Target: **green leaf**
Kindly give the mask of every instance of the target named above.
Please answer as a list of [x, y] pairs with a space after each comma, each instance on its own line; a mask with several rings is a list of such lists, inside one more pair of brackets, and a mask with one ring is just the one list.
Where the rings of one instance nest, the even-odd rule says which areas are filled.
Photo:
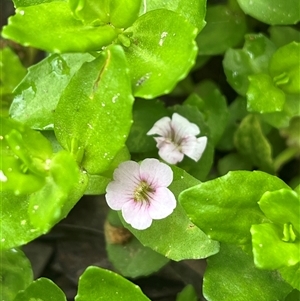
[[11, 117], [26, 124], [32, 128], [39, 129], [49, 129], [53, 128], [54, 118], [54, 113], [61, 94], [64, 90], [73, 76], [78, 70], [84, 62], [93, 60], [95, 57], [87, 53], [85, 54], [77, 53], [69, 54], [71, 53], [59, 55], [54, 53], [37, 64], [29, 68], [26, 76], [14, 91], [15, 97], [10, 108], [10, 113]]
[[287, 223], [291, 223], [299, 235], [300, 233], [300, 202], [299, 195], [295, 192], [289, 189], [283, 189], [271, 192], [266, 192], [262, 197], [259, 202], [259, 206], [266, 216], [269, 219], [273, 222], [282, 225]]
[[70, 193], [80, 183], [81, 177], [80, 171], [71, 154], [66, 151], [62, 151], [54, 155], [49, 165], [49, 171], [50, 175], [46, 179], [46, 183], [42, 189], [32, 194], [29, 198], [29, 205], [28, 210], [31, 223], [39, 230], [46, 232], [57, 222], [66, 216], [66, 215], [73, 207], [83, 194], [85, 187], [81, 187], [81, 192], [75, 199], [70, 197]]
[[65, 295], [61, 289], [53, 282], [49, 279], [45, 278], [40, 278], [30, 284], [26, 289], [18, 294], [14, 300], [15, 301], [31, 301], [35, 300], [37, 301], [41, 300], [45, 300], [66, 301], [67, 300]]
[[234, 139], [235, 145], [239, 153], [249, 158], [255, 166], [266, 172], [273, 173], [274, 171], [274, 166], [272, 156], [272, 149], [270, 144], [264, 134], [262, 130], [261, 125], [257, 116], [250, 114], [244, 118], [239, 127], [235, 133]]
[[10, 191], [17, 195], [29, 193], [33, 192], [41, 188], [44, 184], [44, 179], [48, 172], [48, 164], [52, 154], [52, 150], [51, 145], [47, 139], [40, 133], [35, 131], [20, 123], [11, 119], [1, 118], [0, 121], [1, 126], [0, 131], [0, 137], [1, 157], [4, 159], [0, 161], [1, 185], [0, 190]]
[[88, 178], [88, 184], [86, 189], [84, 193], [86, 195], [100, 195], [105, 193], [106, 187], [111, 180], [112, 179], [101, 175], [93, 175], [87, 174]]
[[295, 290], [295, 288], [285, 299], [284, 301], [298, 301], [300, 298], [300, 292], [299, 290]]
[[184, 0], [172, 0], [168, 1], [154, 0], [143, 0], [142, 5], [140, 13], [145, 14], [146, 12], [162, 8], [173, 11], [177, 13], [183, 17], [198, 29], [199, 33], [206, 23], [204, 19], [206, 14], [206, 0], [194, 0], [188, 2]]
[[274, 84], [281, 88], [284, 92], [294, 94], [300, 94], [300, 84], [299, 86], [300, 78], [300, 43], [293, 42], [289, 44], [281, 47], [273, 54], [271, 59], [269, 69], [270, 73], [273, 78]]
[[253, 261], [252, 256], [248, 255], [241, 250], [238, 246], [222, 244], [219, 253], [207, 259], [207, 266], [204, 277], [203, 290], [204, 297], [209, 301], [225, 301], [229, 300], [234, 301], [272, 300], [283, 300], [287, 294], [291, 291], [291, 287], [281, 278], [277, 271], [272, 271], [260, 270], [255, 267]]
[[[126, 29], [124, 33], [130, 35], [130, 46], [125, 49], [126, 55], [129, 65], [134, 95], [144, 98], [154, 98], [159, 95], [168, 93], [174, 88], [178, 81], [185, 77], [194, 63], [197, 52], [197, 47], [194, 40], [197, 33], [197, 29], [176, 13], [165, 9], [159, 9], [148, 12], [139, 17], [131, 27]], [[160, 26], [156, 26], [159, 19]]]
[[270, 113], [275, 112], [282, 111], [285, 103], [285, 95], [283, 91], [275, 86], [272, 79], [269, 75], [264, 73], [255, 74], [248, 77], [250, 83], [246, 94], [247, 96], [247, 108], [249, 112]]
[[204, 113], [205, 120], [210, 130], [210, 134], [213, 141], [214, 145], [216, 145], [223, 133], [228, 119], [228, 112], [226, 100], [225, 96], [221, 92], [215, 83], [211, 81], [202, 81], [201, 84], [197, 86], [197, 94], [191, 94], [187, 100], [183, 103], [197, 106], [200, 112]]
[[169, 115], [168, 110], [164, 107], [164, 103], [158, 100], [148, 101], [150, 100], [137, 99], [133, 106], [133, 124], [130, 131], [126, 144], [128, 147], [129, 151], [135, 153], [151, 151], [156, 149], [155, 142], [152, 136], [147, 136], [147, 132], [151, 129], [155, 122], [161, 118]]
[[7, 94], [11, 94], [13, 90], [26, 74], [26, 69], [22, 64], [17, 54], [14, 53], [8, 46], [0, 50], [0, 95], [2, 96]]
[[250, 230], [251, 224], [258, 224], [264, 221], [265, 217], [261, 211], [257, 203], [263, 194], [267, 191], [272, 191], [288, 187], [285, 183], [278, 178], [263, 172], [257, 171], [252, 172], [246, 171], [233, 171], [222, 177], [198, 185], [185, 190], [180, 194], [179, 199], [180, 203], [187, 213], [191, 221], [201, 229], [212, 239], [227, 243], [242, 244], [249, 244], [251, 240]]
[[270, 59], [277, 47], [267, 38], [261, 34], [247, 34], [245, 37], [245, 43], [242, 49], [228, 49], [225, 54], [223, 61], [223, 65], [224, 71], [226, 75], [227, 80], [234, 90], [241, 95], [245, 96], [248, 88], [249, 83], [248, 76], [254, 74], [264, 73], [268, 73], [268, 68]]
[[244, 0], [237, 0], [240, 6], [245, 13], [265, 23], [272, 25], [281, 25], [296, 24], [300, 19], [300, 2], [297, 0], [288, 0], [284, 1], [284, 3], [280, 0], [250, 0], [252, 1]]
[[241, 121], [248, 113], [246, 106], [246, 99], [242, 97], [238, 97], [229, 105], [228, 110], [228, 121], [226, 126], [225, 127], [224, 132], [217, 145], [217, 148], [221, 150], [229, 151], [235, 148], [234, 143], [234, 135]]
[[248, 158], [237, 153], [230, 153], [221, 158], [218, 162], [218, 171], [221, 176], [226, 174], [230, 171], [237, 170], [252, 170], [252, 163]]
[[290, 94], [286, 94], [285, 97], [285, 103], [281, 112], [265, 113], [261, 115], [261, 119], [276, 128], [281, 129], [289, 127], [291, 120], [293, 120], [292, 118], [296, 116], [300, 116], [299, 96], [295, 94], [294, 95]]
[[[152, 248], [144, 247], [135, 237], [131, 237], [125, 241], [112, 241], [111, 239], [107, 239], [106, 248], [109, 260], [117, 270], [119, 272], [125, 277], [135, 278], [142, 276], [146, 276], [158, 271], [161, 268], [169, 262], [169, 259], [151, 249]], [[131, 234], [127, 229], [123, 228], [116, 211], [111, 211], [108, 217], [108, 225], [106, 228], [106, 238], [107, 236], [107, 231], [110, 231], [110, 235], [114, 236], [122, 237], [122, 233], [126, 231]], [[113, 217], [114, 219], [118, 218], [118, 222], [121, 224], [116, 226], [112, 223], [109, 222], [110, 218], [110, 215], [117, 215]]]
[[245, 14], [239, 9], [233, 9], [228, 5], [213, 5], [208, 7], [206, 17], [205, 19], [207, 23], [203, 30], [201, 31], [196, 40], [199, 48], [199, 55], [215, 55], [224, 53], [228, 48], [234, 47], [238, 45], [243, 39], [247, 29], [246, 20]]
[[57, 107], [55, 115], [55, 133], [60, 144], [73, 153], [80, 152], [84, 152], [81, 163], [82, 154], [77, 154], [79, 163], [91, 174], [97, 174], [103, 172], [108, 169], [113, 159], [124, 145], [131, 125], [131, 114], [133, 99], [131, 93], [129, 77], [126, 72], [127, 68], [124, 52], [120, 46], [114, 45], [102, 52], [98, 58], [91, 62], [85, 63], [73, 77], [62, 95]]
[[[280, 275], [281, 273], [282, 278], [294, 288], [300, 291], [300, 263], [290, 267], [284, 267], [280, 269], [279, 268]], [[298, 299], [294, 300], [291, 301], [297, 301]]]
[[288, 26], [270, 26], [268, 30], [270, 34], [270, 38], [273, 43], [278, 47], [281, 47], [294, 41], [296, 42], [300, 42], [300, 31], [295, 28]]
[[254, 260], [255, 265], [259, 268], [264, 269], [269, 269], [273, 270], [278, 269], [285, 266], [292, 266], [298, 263], [300, 260], [299, 256], [300, 252], [300, 242], [289, 242], [283, 241], [283, 227], [280, 227], [274, 224], [264, 223], [266, 224], [252, 225], [251, 229]]
[[0, 268], [0, 292], [1, 300], [5, 300], [9, 301], [14, 300], [14, 298], [20, 290], [26, 289], [26, 288], [33, 280], [33, 274], [30, 262], [21, 250], [17, 249], [11, 249], [7, 250], [1, 250], [0, 255], [0, 259], [1, 263]]
[[[126, 223], [119, 212], [120, 219], [125, 227], [129, 229], [140, 242], [145, 246], [149, 247], [155, 251], [173, 260], [177, 261], [185, 259], [194, 259], [205, 258], [218, 252], [218, 243], [210, 239], [198, 228], [194, 224], [190, 222], [184, 210], [178, 202], [177, 205], [173, 213], [164, 219], [158, 220], [153, 220], [151, 227], [145, 230], [136, 230]], [[191, 176], [183, 170], [175, 166], [172, 166], [173, 173], [173, 181], [169, 188], [177, 198], [180, 192], [189, 187], [199, 184], [199, 181]], [[168, 230], [168, 235], [162, 235], [162, 233], [166, 233]]]
[[21, 7], [31, 6], [38, 5], [43, 3], [56, 2], [64, 2], [67, 0], [13, 0], [14, 4], [14, 5], [16, 8]]
[[[108, 45], [118, 36], [118, 30], [109, 25], [95, 27], [87, 25], [83, 25], [82, 22], [73, 18], [68, 2], [55, 2], [44, 3], [39, 5], [17, 8], [15, 15], [9, 18], [9, 24], [3, 28], [2, 35], [4, 38], [11, 39], [20, 44], [37, 48], [50, 52], [73, 52], [98, 51], [104, 46]], [[55, 26], [48, 26], [52, 24], [55, 19]]]
[[140, 288], [121, 276], [108, 270], [106, 270], [93, 266], [89, 266], [81, 276], [79, 282], [78, 292], [75, 297], [75, 301], [96, 301], [105, 300], [118, 301], [116, 300], [125, 301], [150, 301], [142, 292]]
[[196, 291], [192, 285], [188, 285], [177, 295], [176, 300], [177, 301], [196, 301], [198, 300]]
[[70, 0], [69, 2], [70, 6], [75, 18], [82, 21], [87, 24], [94, 26], [106, 24], [111, 24], [116, 27], [121, 28], [126, 28], [129, 26], [137, 19], [141, 4], [141, 0], [135, 1], [127, 0], [123, 1], [113, 0], [104, 0], [100, 1], [86, 0]]

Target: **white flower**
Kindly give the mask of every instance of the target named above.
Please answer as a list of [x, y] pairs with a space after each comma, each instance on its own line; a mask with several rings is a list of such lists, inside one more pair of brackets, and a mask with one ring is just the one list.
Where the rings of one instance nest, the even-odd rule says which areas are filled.
[[114, 181], [110, 182], [106, 189], [106, 200], [110, 208], [114, 210], [122, 210], [122, 214], [125, 221], [130, 224], [134, 228], [141, 230], [148, 228], [152, 223], [152, 219], [162, 219], [171, 214], [176, 206], [176, 200], [172, 192], [167, 188], [171, 183], [173, 179], [173, 171], [169, 166], [156, 159], [146, 159], [139, 164], [133, 161], [127, 161], [120, 164], [118, 168], [114, 172]]
[[176, 113], [174, 113], [171, 120], [169, 117], [164, 117], [157, 121], [152, 128], [148, 131], [147, 135], [152, 135], [156, 134], [162, 137], [154, 137], [157, 143], [156, 147], [157, 146], [159, 150], [159, 156], [169, 164], [175, 164], [182, 161], [185, 155], [194, 160], [194, 161], [198, 161], [201, 157], [206, 147], [207, 143], [207, 137], [196, 137], [200, 132], [199, 127], [195, 124], [188, 121], [187, 119]]

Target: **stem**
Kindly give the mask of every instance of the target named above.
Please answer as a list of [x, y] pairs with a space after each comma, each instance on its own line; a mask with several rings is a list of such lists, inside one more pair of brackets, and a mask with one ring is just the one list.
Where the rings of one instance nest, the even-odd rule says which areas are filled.
[[300, 151], [296, 148], [287, 148], [278, 155], [274, 160], [274, 167], [276, 172], [278, 172], [284, 164], [285, 164], [294, 158], [299, 152]]

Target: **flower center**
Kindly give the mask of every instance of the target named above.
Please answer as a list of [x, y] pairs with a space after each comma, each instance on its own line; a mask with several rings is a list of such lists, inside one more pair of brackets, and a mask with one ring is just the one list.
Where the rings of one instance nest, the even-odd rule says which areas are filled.
[[134, 194], [134, 199], [137, 203], [138, 202], [144, 201], [149, 202], [150, 195], [149, 194], [155, 191], [146, 181], [141, 181], [139, 186], [135, 189]]

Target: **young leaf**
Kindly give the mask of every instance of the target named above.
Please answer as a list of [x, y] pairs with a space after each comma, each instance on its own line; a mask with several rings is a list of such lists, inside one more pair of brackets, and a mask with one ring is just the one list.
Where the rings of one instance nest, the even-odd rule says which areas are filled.
[[300, 7], [300, 2], [297, 0], [286, 0], [284, 3], [280, 0], [250, 0], [252, 1], [244, 0], [237, 0], [240, 6], [245, 13], [265, 23], [272, 25], [282, 25], [295, 24], [300, 21], [300, 13], [299, 15]]
[[264, 73], [256, 74], [248, 76], [249, 82], [249, 86], [246, 94], [247, 96], [247, 108], [249, 112], [270, 113], [275, 112], [282, 111], [285, 103], [285, 93], [274, 84], [272, 79], [269, 75]]
[[283, 90], [284, 92], [292, 94], [300, 94], [300, 84], [299, 86], [300, 78], [300, 43], [293, 42], [289, 44], [284, 46], [283, 46], [276, 51], [273, 55], [271, 59], [269, 69], [270, 73], [273, 78], [274, 84]]
[[63, 291], [53, 282], [49, 279], [45, 278], [40, 278], [30, 284], [24, 291], [19, 292], [15, 299], [12, 301], [21, 301], [42, 300], [46, 300], [65, 301], [67, 300], [65, 295]]
[[81, 20], [86, 24], [89, 24], [93, 26], [107, 24], [111, 24], [115, 27], [120, 28], [127, 28], [137, 19], [141, 4], [141, 0], [137, 0], [133, 1], [129, 0], [125, 0], [121, 1], [117, 0], [102, 0], [98, 1], [88, 0], [83, 1], [77, 0], [70, 0], [69, 3], [72, 11], [76, 19]]
[[[2, 34], [6, 39], [11, 39], [20, 44], [27, 46], [32, 46], [46, 51], [59, 53], [64, 52], [73, 52], [98, 51], [104, 46], [108, 45], [118, 36], [118, 30], [109, 25], [95, 26], [83, 25], [81, 21], [77, 20], [73, 17], [68, 3], [64, 1], [60, 2], [55, 1], [33, 6], [29, 6], [16, 9], [16, 14], [9, 18], [9, 24], [3, 28]], [[56, 26], [51, 26], [54, 19]]]
[[[197, 52], [197, 47], [194, 40], [197, 33], [197, 29], [176, 13], [165, 9], [158, 9], [149, 12], [139, 17], [130, 28], [126, 29], [124, 33], [130, 35], [130, 45], [127, 49], [125, 46], [126, 57], [128, 61], [131, 74], [131, 78], [134, 95], [144, 98], [153, 98], [159, 95], [168, 93], [173, 89], [177, 82], [185, 77], [194, 63]], [[159, 19], [159, 26], [156, 25]]]
[[106, 270], [93, 266], [89, 266], [81, 276], [79, 280], [78, 292], [75, 297], [75, 301], [107, 300], [138, 301], [150, 301], [142, 292], [140, 288], [121, 276], [108, 270]]
[[265, 216], [261, 211], [257, 203], [263, 194], [267, 191], [272, 191], [284, 188], [289, 188], [283, 181], [276, 177], [263, 172], [256, 171], [252, 172], [248, 171], [233, 171], [224, 176], [198, 185], [185, 190], [179, 195], [179, 200], [192, 222], [205, 232], [211, 239], [217, 240], [223, 242], [237, 244], [249, 244], [251, 240], [250, 230], [251, 224], [259, 224], [265, 220]]
[[15, 96], [10, 109], [10, 116], [13, 118], [26, 124], [32, 128], [43, 130], [53, 128], [54, 118], [54, 114], [59, 98], [73, 76], [78, 70], [84, 62], [93, 60], [95, 57], [87, 53], [70, 53], [60, 55], [56, 54], [52, 54], [37, 64], [29, 68], [26, 76], [14, 91]]
[[267, 38], [261, 34], [247, 34], [245, 37], [245, 43], [242, 49], [228, 49], [225, 54], [223, 61], [223, 65], [227, 80], [232, 87], [241, 95], [245, 96], [248, 88], [249, 83], [248, 76], [253, 74], [264, 73], [268, 73], [268, 69], [269, 61], [276, 49], [276, 46]]
[[64, 92], [58, 104], [55, 115], [55, 133], [59, 142], [67, 149], [74, 153], [84, 151], [83, 157], [78, 153], [78, 162], [91, 174], [97, 174], [103, 172], [108, 169], [113, 159], [124, 145], [131, 125], [131, 114], [133, 99], [131, 93], [129, 76], [126, 74], [127, 66], [123, 50], [120, 46], [115, 45], [108, 48], [97, 58], [91, 62], [85, 63], [73, 77]]
[[234, 301], [272, 300], [284, 300], [285, 296], [292, 290], [291, 286], [286, 283], [280, 276], [277, 271], [269, 271], [257, 269], [254, 265], [252, 256], [245, 253], [242, 249], [237, 246], [226, 244], [221, 244], [220, 252], [207, 260], [207, 266], [204, 277], [203, 290], [204, 297], [210, 301], [225, 301], [229, 300]]
[[262, 131], [261, 125], [257, 116], [253, 115], [249, 115], [244, 118], [235, 134], [234, 139], [235, 145], [239, 153], [243, 155], [248, 157], [256, 167], [258, 167], [262, 170], [270, 173], [274, 173], [274, 166], [272, 156], [272, 151], [271, 146], [267, 139]]
[[1, 181], [0, 191], [10, 191], [17, 195], [29, 193], [33, 192], [41, 188], [44, 184], [44, 180], [48, 173], [48, 164], [52, 154], [52, 150], [51, 145], [47, 139], [40, 133], [35, 131], [20, 123], [11, 119], [1, 118], [0, 139], [1, 154], [3, 159], [0, 162], [0, 183]]
[[1, 263], [0, 268], [0, 292], [1, 300], [14, 300], [15, 297], [20, 290], [24, 290], [33, 280], [33, 274], [30, 262], [21, 250], [17, 249], [10, 249], [8, 250], [1, 250], [0, 255], [0, 259]]
[[[133, 228], [125, 222], [120, 213], [119, 214], [121, 220], [124, 226], [129, 229], [142, 244], [165, 256], [170, 259], [177, 261], [185, 259], [194, 259], [205, 258], [218, 252], [218, 243], [208, 238], [200, 229], [190, 222], [184, 210], [178, 202], [177, 206], [171, 215], [164, 219], [158, 220], [154, 220], [150, 228], [142, 231]], [[200, 182], [178, 167], [172, 166], [172, 168], [174, 175], [173, 181], [169, 188], [177, 198], [180, 192], [189, 187], [199, 184]], [[166, 233], [167, 230], [168, 235], [162, 235], [162, 233]]]

